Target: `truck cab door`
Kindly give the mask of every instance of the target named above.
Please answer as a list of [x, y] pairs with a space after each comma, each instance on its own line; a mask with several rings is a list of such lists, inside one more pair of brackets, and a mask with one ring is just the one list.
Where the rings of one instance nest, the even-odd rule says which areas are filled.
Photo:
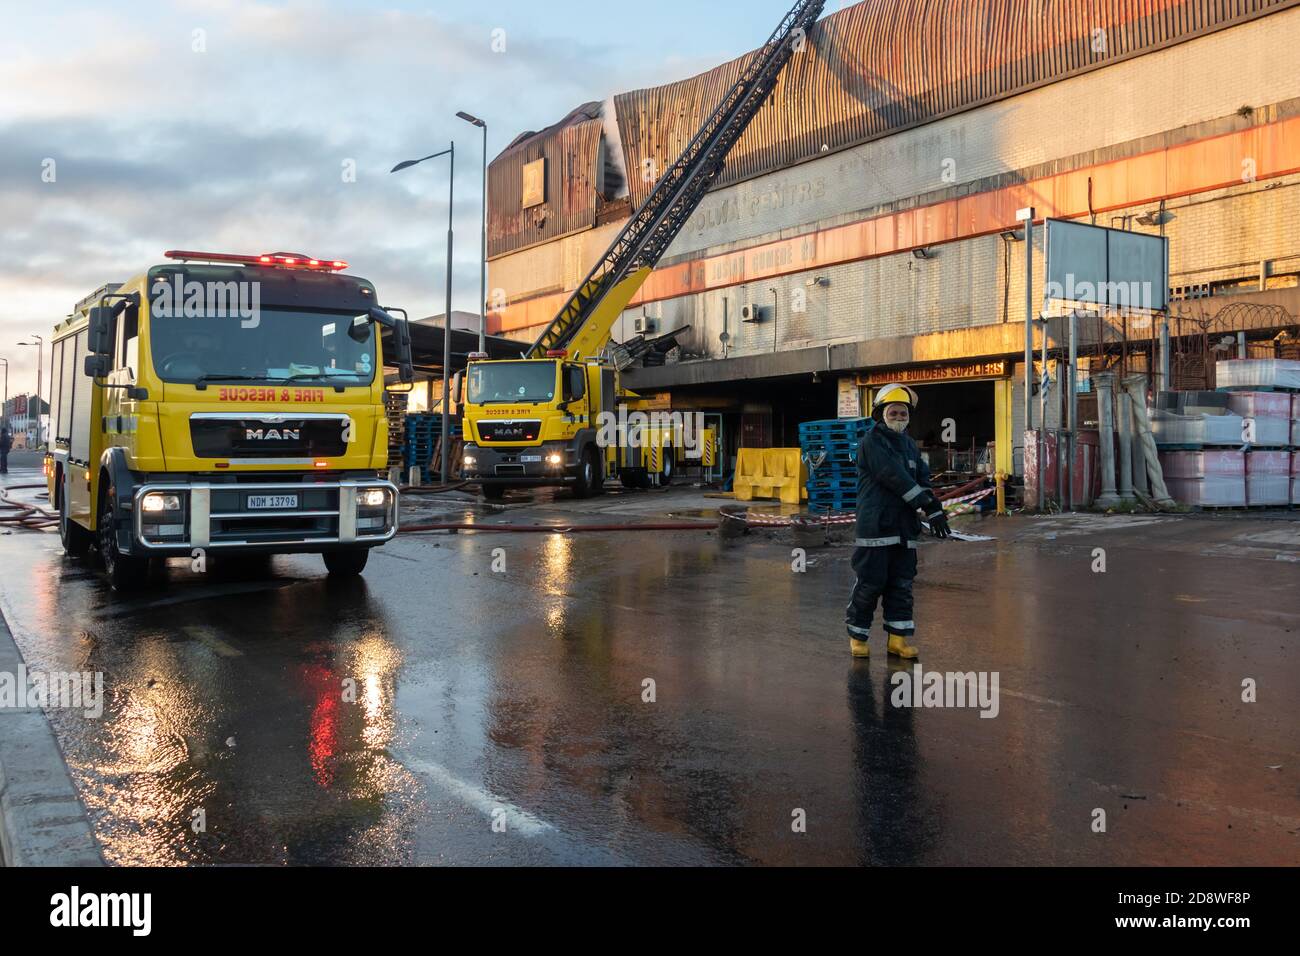
[[590, 405], [586, 385], [586, 375], [583, 366], [576, 364], [565, 364], [563, 368], [563, 401], [567, 404], [566, 416], [567, 420], [566, 437], [574, 435], [580, 430], [591, 427]]

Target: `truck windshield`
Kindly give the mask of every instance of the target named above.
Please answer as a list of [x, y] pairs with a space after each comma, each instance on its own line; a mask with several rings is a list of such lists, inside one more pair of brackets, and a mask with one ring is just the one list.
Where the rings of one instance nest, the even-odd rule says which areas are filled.
[[539, 402], [553, 400], [556, 388], [556, 363], [552, 361], [541, 362], [529, 361], [494, 361], [471, 363], [468, 372], [468, 402], [478, 404], [501, 402]]
[[[298, 382], [326, 382], [337, 385], [365, 385], [374, 381], [376, 351], [374, 330], [366, 316], [348, 312], [314, 311], [262, 307], [255, 322], [234, 317], [153, 317], [149, 327], [153, 364], [163, 381], [182, 383], [213, 381], [288, 380]], [[366, 334], [360, 343], [347, 333], [350, 323], [365, 324]]]

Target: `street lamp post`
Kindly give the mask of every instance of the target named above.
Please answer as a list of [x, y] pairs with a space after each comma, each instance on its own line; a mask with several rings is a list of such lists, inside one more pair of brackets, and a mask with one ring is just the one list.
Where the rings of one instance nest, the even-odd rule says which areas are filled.
[[419, 159], [402, 161], [389, 172], [394, 173], [409, 168], [427, 160], [445, 155], [449, 155], [449, 198], [447, 240], [446, 293], [444, 332], [443, 379], [440, 470], [441, 481], [445, 486], [449, 481], [450, 421], [450, 349], [452, 310], [453, 238], [452, 215], [454, 204], [454, 140], [447, 149]]
[[[36, 386], [36, 439], [38, 445], [40, 441], [40, 413], [39, 408], [41, 400], [43, 357], [43, 338], [35, 334], [29, 334], [35, 342], [19, 342], [20, 346], [36, 345], [38, 352]], [[28, 408], [28, 420], [31, 421], [31, 409]]]
[[0, 356], [0, 362], [4, 363], [3, 403], [0, 403], [0, 426], [7, 425], [8, 417], [7, 409], [8, 395], [8, 360]]
[[487, 126], [485, 121], [461, 110], [456, 116], [483, 130], [482, 185], [481, 199], [482, 207], [481, 236], [481, 274], [480, 279], [478, 352], [485, 352], [486, 274], [487, 220], [486, 198], [487, 178]]

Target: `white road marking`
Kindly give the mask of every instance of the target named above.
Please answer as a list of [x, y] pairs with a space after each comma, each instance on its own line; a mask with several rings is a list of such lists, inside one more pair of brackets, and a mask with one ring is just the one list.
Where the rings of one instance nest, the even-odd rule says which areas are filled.
[[460, 779], [440, 764], [417, 758], [395, 755], [396, 759], [410, 770], [422, 775], [453, 794], [463, 802], [491, 819], [495, 810], [502, 809], [504, 813], [508, 832], [520, 833], [526, 836], [536, 836], [555, 829], [550, 824], [483, 789]]

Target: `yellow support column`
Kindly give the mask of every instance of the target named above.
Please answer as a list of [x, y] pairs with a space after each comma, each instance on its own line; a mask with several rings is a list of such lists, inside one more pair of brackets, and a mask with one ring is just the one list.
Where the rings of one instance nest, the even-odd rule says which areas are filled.
[[1009, 378], [994, 380], [995, 396], [995, 456], [994, 469], [996, 473], [1006, 476], [1013, 475], [1013, 439], [1012, 435], [1013, 381]]

